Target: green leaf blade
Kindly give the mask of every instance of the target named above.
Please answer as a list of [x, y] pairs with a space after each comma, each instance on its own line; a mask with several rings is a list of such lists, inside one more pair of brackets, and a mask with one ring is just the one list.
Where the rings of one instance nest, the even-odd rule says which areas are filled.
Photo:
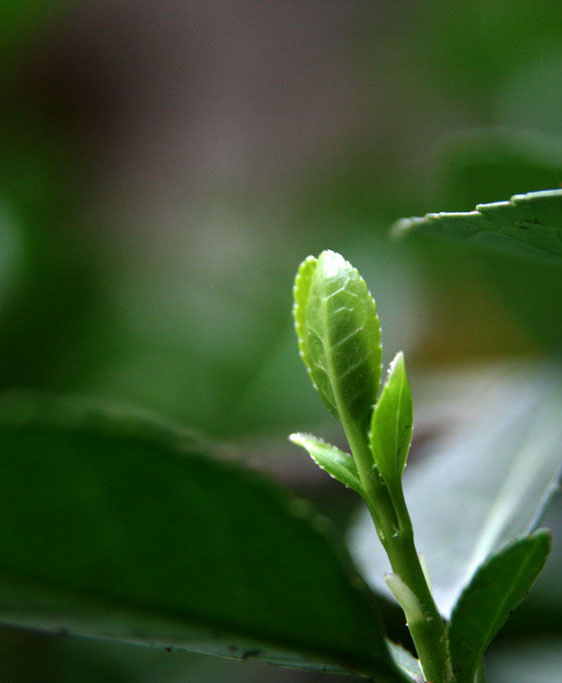
[[374, 301], [358, 271], [340, 255], [330, 251], [325, 251], [318, 257], [318, 262], [311, 279], [307, 302], [305, 352], [315, 386], [333, 414], [344, 424], [351, 421], [366, 433], [380, 382], [382, 349], [380, 343], [380, 326]]
[[534, 534], [517, 540], [500, 552], [488, 559], [475, 574], [471, 582], [463, 592], [453, 612], [449, 632], [451, 655], [457, 683], [472, 683], [485, 651], [490, 643], [515, 607], [522, 601], [541, 570], [550, 550], [550, 535], [545, 531], [539, 531]]
[[289, 496], [261, 477], [236, 465], [209, 458], [200, 443], [171, 428], [135, 416], [64, 401], [12, 399], [0, 402], [0, 615], [1, 623], [162, 646], [244, 659], [252, 657], [293, 667], [369, 673], [383, 681], [400, 681], [385, 644], [374, 599], [355, 572], [344, 549], [337, 545], [324, 521], [308, 505]]
[[305, 449], [317, 465], [335, 479], [347, 487], [353, 489], [362, 496], [363, 493], [356, 466], [352, 457], [334, 446], [318, 438], [308, 434], [296, 433], [289, 436], [289, 440], [293, 443]]
[[370, 440], [371, 450], [376, 465], [389, 487], [399, 484], [406, 462], [411, 442], [413, 429], [413, 401], [407, 376], [403, 354], [400, 351], [390, 365], [388, 377], [373, 412], [371, 423]]
[[457, 213], [431, 213], [422, 218], [410, 218], [399, 221], [393, 229], [395, 234], [400, 236], [408, 234], [424, 234], [476, 245], [532, 259], [562, 264], [562, 190], [547, 190], [514, 195], [511, 200], [478, 205], [474, 211]]

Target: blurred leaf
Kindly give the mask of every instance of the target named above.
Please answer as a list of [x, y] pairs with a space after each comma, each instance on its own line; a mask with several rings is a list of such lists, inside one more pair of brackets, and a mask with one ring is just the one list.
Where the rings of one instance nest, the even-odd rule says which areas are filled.
[[508, 201], [477, 205], [474, 211], [459, 213], [437, 213], [428, 214], [423, 218], [402, 219], [395, 227], [396, 234], [400, 236], [415, 233], [440, 237], [494, 249], [498, 251], [562, 264], [562, 190], [547, 190], [519, 195], [515, 195]]
[[562, 309], [560, 302], [562, 275], [562, 263], [551, 263], [520, 259], [514, 256], [499, 259], [491, 252], [482, 255], [482, 261], [473, 269], [474, 276], [483, 278], [485, 283], [498, 293], [515, 322], [524, 326], [524, 332], [534, 341], [535, 345], [541, 352], [545, 350], [557, 356], [562, 353]]
[[443, 210], [470, 210], [478, 203], [494, 202], [507, 196], [557, 187], [562, 183], [562, 138], [543, 134], [537, 131], [502, 128], [483, 128], [459, 131], [445, 138], [438, 150], [434, 197], [432, 201], [439, 202]]
[[531, 599], [525, 602], [502, 631], [502, 635], [509, 637], [518, 637], [534, 632], [562, 634], [562, 624], [560, 618], [562, 611], [562, 584], [560, 580], [562, 573], [562, 490], [562, 479], [551, 497], [540, 520], [540, 525], [550, 531], [553, 540], [551, 553], [545, 566], [533, 588]]
[[65, 390], [99, 366], [102, 353], [97, 343], [99, 337], [112, 337], [114, 330], [110, 330], [105, 296], [98, 275], [96, 243], [86, 233], [78, 206], [82, 197], [81, 166], [78, 155], [72, 152], [68, 140], [52, 131], [45, 122], [38, 122], [32, 114], [17, 113], [6, 117], [4, 133], [0, 138], [0, 220], [3, 231], [10, 232], [15, 247], [10, 278], [3, 281], [4, 296], [0, 310], [0, 389], [21, 388]]
[[0, 617], [3, 623], [171, 647], [243, 659], [256, 658], [291, 666], [368, 672], [384, 681], [399, 681], [385, 644], [373, 598], [353, 570], [345, 553], [334, 545], [325, 524], [306, 503], [289, 497], [270, 483], [236, 465], [209, 459], [195, 438], [156, 422], [111, 409], [101, 410], [79, 401], [7, 396], [0, 405], [2, 477], [0, 481]]
[[498, 631], [518, 604], [523, 600], [542, 568], [550, 549], [550, 535], [543, 530], [531, 536], [519, 539], [503, 550], [490, 558], [480, 567], [467, 587], [463, 592], [453, 611], [449, 631], [451, 655], [457, 683], [473, 683], [474, 677], [486, 649]]
[[56, 15], [59, 8], [64, 5], [64, 0], [19, 0], [15, 2], [11, 0], [0, 0], [0, 80], [11, 75], [16, 67], [18, 59], [22, 59], [29, 56], [25, 49], [29, 47], [29, 43], [38, 35], [40, 30], [45, 28], [47, 21]]
[[427, 77], [434, 88], [447, 89], [450, 96], [457, 98], [464, 94], [468, 103], [476, 98], [480, 102], [497, 93], [498, 87], [514, 69], [532, 59], [542, 57], [549, 46], [559, 46], [562, 23], [556, 0], [537, 0], [533, 3], [526, 0], [463, 0], [454, 4], [443, 0], [435, 0], [418, 6], [412, 25], [415, 39], [420, 45], [420, 59], [427, 62]]
[[146, 665], [146, 658], [162, 656], [164, 652], [136, 647], [135, 658], [142, 660], [130, 662], [124, 656], [120, 662], [111, 652], [119, 647], [107, 641], [95, 641], [91, 639], [65, 638], [55, 634], [1, 627], [0, 632], [0, 679], [5, 683], [37, 683], [76, 683], [129, 683], [133, 680], [140, 682], [144, 679], [134, 675], [142, 671], [142, 664]]
[[[190, 680], [199, 683], [214, 683], [221, 681], [236, 683], [267, 679], [269, 683], [294, 682], [295, 678], [305, 681], [316, 675], [289, 669], [274, 668], [265, 663], [253, 661], [240, 662], [220, 657], [211, 657], [178, 649], [145, 647], [123, 642], [104, 639], [75, 637], [41, 631], [1, 627], [0, 632], [0, 680], [4, 683], [96, 683], [152, 683], [156, 682], [175, 683], [185, 683]], [[342, 676], [332, 676], [336, 682]]]
[[516, 69], [511, 72], [501, 85], [496, 94], [495, 111], [497, 118], [502, 124], [527, 129], [531, 128], [557, 134], [562, 134], [562, 120], [560, 116], [562, 105], [562, 90], [559, 86], [562, 78], [562, 43], [560, 39], [561, 31], [556, 44], [532, 55]]
[[17, 26], [24, 26], [27, 24], [32, 24], [44, 11], [48, 10], [50, 3], [45, 0], [21, 0], [15, 3], [10, 0], [0, 0], [0, 20], [2, 23], [2, 33], [9, 35], [12, 30]]
[[362, 489], [355, 463], [352, 457], [338, 448], [312, 435], [307, 434], [295, 433], [288, 438], [295, 444], [300, 446], [306, 450], [317, 465], [335, 479], [347, 487], [353, 489], [362, 496]]
[[[492, 128], [475, 130], [463, 130], [447, 138], [439, 149], [432, 204], [446, 210], [469, 210], [479, 202], [490, 202], [523, 192], [558, 186], [562, 183], [562, 138], [531, 131]], [[436, 285], [442, 291], [461, 278], [462, 296], [465, 301], [468, 287], [473, 296], [476, 288], [484, 289], [480, 296], [485, 296], [488, 288], [492, 287], [492, 294], [498, 293], [516, 322], [525, 326], [527, 334], [541, 346], [559, 354], [562, 340], [562, 309], [559, 305], [562, 264], [522, 258], [505, 254], [501, 258], [492, 250], [454, 250], [455, 242], [447, 243], [432, 240], [431, 251], [428, 255], [435, 275], [437, 245], [442, 246], [443, 252], [439, 251], [439, 263], [445, 270], [442, 281]], [[506, 340], [513, 340], [514, 336], [510, 335]], [[460, 273], [466, 273], [464, 281]]]
[[[516, 368], [507, 365], [453, 373], [450, 369], [440, 378], [435, 376], [419, 387], [413, 382], [418, 431], [439, 429], [441, 434], [414, 454], [413, 463], [404, 473], [405, 495], [414, 525], [417, 546], [427, 562], [436, 599], [443, 614], [448, 617], [463, 588], [486, 557], [512, 539], [525, 533], [537, 523], [544, 507], [555, 489], [559, 474], [562, 431], [560, 408], [562, 397], [559, 369], [555, 364], [540, 370], [533, 366]], [[371, 584], [381, 591], [386, 591], [381, 574], [389, 566], [380, 545], [373, 539], [368, 516], [364, 514], [358, 521], [350, 539], [356, 559]]]

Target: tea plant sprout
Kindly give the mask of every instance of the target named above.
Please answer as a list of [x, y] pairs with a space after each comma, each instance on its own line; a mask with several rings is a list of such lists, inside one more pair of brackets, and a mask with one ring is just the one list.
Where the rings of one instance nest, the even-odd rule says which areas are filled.
[[323, 251], [318, 258], [308, 257], [300, 266], [294, 286], [294, 316], [300, 354], [313, 384], [328, 408], [342, 425], [351, 451], [350, 455], [314, 436], [298, 433], [290, 436], [294, 443], [306, 449], [319, 467], [361, 496], [368, 508], [379, 538], [389, 558], [392, 571], [385, 579], [405, 615], [425, 680], [432, 683], [470, 683], [483, 680], [482, 657], [487, 646], [514, 606], [520, 602], [541, 569], [549, 549], [549, 535], [544, 530], [520, 539], [484, 564], [460, 598], [449, 626], [441, 615], [432, 594], [428, 574], [415, 546], [413, 529], [402, 488], [402, 478], [412, 438], [413, 404], [403, 353], [399, 352], [392, 362], [380, 394], [382, 349], [380, 328], [375, 302], [359, 272], [340, 255], [332, 251]]

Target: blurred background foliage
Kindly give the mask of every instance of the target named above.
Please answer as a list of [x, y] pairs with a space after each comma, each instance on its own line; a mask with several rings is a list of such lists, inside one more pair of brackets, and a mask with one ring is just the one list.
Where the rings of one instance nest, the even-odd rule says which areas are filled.
[[[0, 1], [0, 275], [0, 387], [83, 393], [155, 410], [231, 444], [244, 456], [312, 499], [344, 529], [352, 503], [284, 441], [285, 433], [320, 423], [320, 431], [335, 430], [308, 384], [297, 355], [290, 316], [292, 279], [300, 260], [327, 247], [340, 251], [359, 267], [377, 298], [387, 358], [404, 348], [414, 376], [484, 361], [559, 358], [562, 347], [562, 268], [435, 243], [393, 243], [388, 228], [399, 217], [441, 210], [469, 210], [481, 202], [503, 200], [518, 192], [559, 187], [562, 179], [562, 14], [555, 0], [475, 0], [384, 3], [361, 0], [314, 2], [159, 2], [116, 0], [108, 4]], [[319, 675], [266, 671], [259, 664], [229, 664], [186, 654], [159, 653], [5, 630], [0, 638], [2, 680], [71, 680], [129, 681], [168, 680], [313, 681]], [[494, 681], [513, 681], [506, 634], [493, 659]], [[542, 624], [541, 647], [553, 656], [560, 626]], [[511, 630], [520, 654], [534, 643], [521, 624]]]

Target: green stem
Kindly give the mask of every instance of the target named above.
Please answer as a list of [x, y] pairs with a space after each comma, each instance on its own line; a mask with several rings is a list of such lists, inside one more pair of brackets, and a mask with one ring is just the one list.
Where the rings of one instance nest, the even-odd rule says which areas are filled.
[[414, 601], [402, 600], [401, 605], [405, 612], [409, 627], [426, 679], [432, 683], [452, 683], [454, 679], [451, 666], [445, 624], [438, 610], [429, 587], [415, 547], [413, 529], [402, 491], [401, 483], [394, 487], [392, 497], [384, 483], [379, 480], [374, 469], [373, 460], [366, 439], [350, 420], [344, 427], [358, 471], [364, 492], [364, 497], [393, 570], [407, 588], [406, 592], [414, 597]]
[[453, 676], [448, 649], [448, 643], [445, 625], [436, 605], [429, 587], [415, 547], [412, 525], [405, 504], [403, 510], [399, 513], [400, 531], [388, 539], [385, 546], [393, 570], [413, 593], [418, 603], [410, 615], [407, 602], [404, 606], [409, 628], [426, 678], [433, 683], [451, 683]]

